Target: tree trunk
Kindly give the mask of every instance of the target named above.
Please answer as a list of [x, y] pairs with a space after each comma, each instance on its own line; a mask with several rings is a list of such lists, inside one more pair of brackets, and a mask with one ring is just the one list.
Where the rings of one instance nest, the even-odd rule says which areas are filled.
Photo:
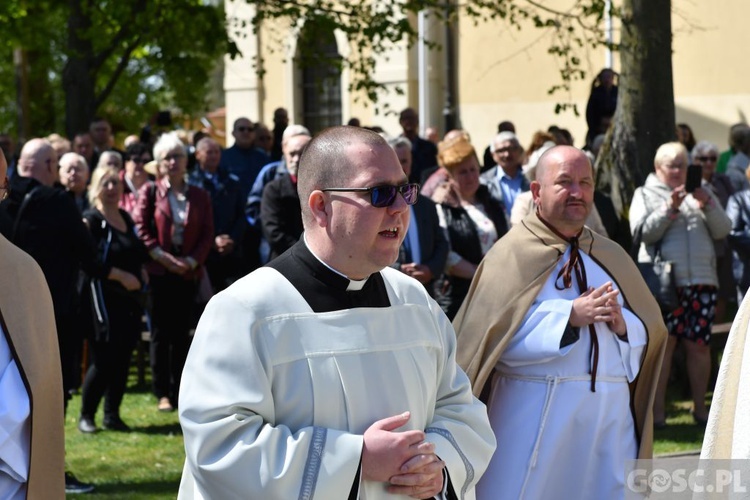
[[620, 51], [621, 63], [617, 106], [613, 126], [608, 135], [597, 162], [597, 187], [610, 195], [619, 214], [626, 217], [635, 187], [643, 184], [648, 174], [653, 171], [653, 159], [657, 148], [662, 144], [675, 139], [675, 110], [673, 89], [671, 37], [671, 0], [623, 0], [622, 13], [621, 47]]
[[71, 138], [77, 133], [88, 130], [89, 123], [95, 115], [95, 75], [90, 63], [93, 59], [93, 48], [90, 40], [81, 37], [78, 33], [87, 33], [91, 26], [90, 17], [84, 12], [81, 0], [69, 0], [70, 13], [68, 20], [68, 60], [63, 71], [63, 85], [66, 101], [66, 134]]

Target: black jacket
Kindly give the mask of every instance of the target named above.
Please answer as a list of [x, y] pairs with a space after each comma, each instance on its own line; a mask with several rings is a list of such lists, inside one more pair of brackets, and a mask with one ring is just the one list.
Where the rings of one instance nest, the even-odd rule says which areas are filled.
[[[467, 261], [477, 265], [482, 261], [483, 255], [476, 226], [464, 208], [460, 207], [453, 207], [443, 204], [441, 208], [445, 217], [451, 249]], [[436, 284], [435, 292], [436, 300], [441, 306], [448, 317], [452, 320], [460, 307], [468, 291], [471, 280], [444, 274]], [[483, 206], [488, 217], [492, 220], [498, 235], [498, 239], [504, 235], [508, 229], [502, 203], [490, 195], [489, 190], [486, 185], [480, 185], [476, 195], [477, 199]]]
[[263, 191], [260, 214], [262, 231], [271, 248], [270, 260], [280, 255], [293, 246], [299, 239], [303, 231], [300, 201], [296, 186], [290, 176], [286, 175], [275, 179], [266, 185]]
[[[51, 293], [56, 316], [71, 314], [78, 303], [77, 287], [80, 268], [90, 276], [103, 278], [108, 275], [110, 268], [98, 262], [96, 246], [90, 233], [85, 225], [73, 199], [63, 189], [44, 186], [34, 179], [15, 175], [10, 182], [10, 196], [0, 204], [0, 211], [5, 213], [13, 223], [6, 237], [34, 258], [43, 271]], [[19, 215], [22, 204], [28, 194], [28, 201]]]

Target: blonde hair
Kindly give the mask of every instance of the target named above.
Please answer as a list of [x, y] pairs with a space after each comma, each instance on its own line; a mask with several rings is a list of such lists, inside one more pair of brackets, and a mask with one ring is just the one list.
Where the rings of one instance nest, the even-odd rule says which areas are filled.
[[654, 159], [654, 168], [658, 167], [667, 161], [673, 160], [680, 156], [684, 156], [687, 163], [688, 159], [688, 151], [682, 143], [674, 141], [663, 144], [657, 149]]
[[98, 206], [99, 196], [102, 190], [104, 181], [110, 177], [115, 177], [120, 182], [119, 170], [116, 167], [104, 166], [95, 169], [91, 177], [91, 180], [87, 195], [91, 206]]

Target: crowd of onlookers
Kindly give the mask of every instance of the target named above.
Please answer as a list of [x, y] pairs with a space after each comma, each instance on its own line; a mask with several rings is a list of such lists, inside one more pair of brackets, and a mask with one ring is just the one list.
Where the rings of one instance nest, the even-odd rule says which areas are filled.
[[[149, 356], [158, 411], [174, 411], [191, 333], [203, 307], [213, 294], [289, 249], [302, 236], [302, 222], [296, 186], [297, 164], [312, 134], [304, 126], [290, 123], [285, 109], [275, 111], [273, 130], [244, 117], [232, 123], [233, 146], [226, 148], [205, 132], [130, 135], [116, 146], [108, 120], [95, 118], [88, 129], [68, 140], [56, 134], [27, 141], [16, 155], [10, 135], [0, 133], [0, 145], [9, 163], [9, 197], [0, 204], [0, 232], [35, 258], [44, 271], [53, 297], [66, 394], [83, 393], [78, 429], [88, 434], [99, 430], [94, 417], [103, 400], [103, 428], [130, 431], [119, 412], [127, 381], [131, 355], [142, 331], [150, 331]], [[665, 144], [656, 152], [654, 171], [635, 193], [627, 220], [618, 214], [608, 196], [597, 191], [587, 226], [627, 247], [637, 229], [641, 238], [638, 261], [652, 261], [657, 253], [673, 264], [680, 305], [663, 313], [671, 334], [654, 410], [656, 426], [665, 425], [665, 399], [672, 350], [681, 341], [688, 357], [687, 372], [693, 395], [695, 422], [706, 423], [705, 395], [710, 374], [709, 343], [713, 321], [725, 321], [750, 282], [750, 212], [750, 186], [747, 173], [750, 162], [750, 127], [743, 124], [732, 126], [727, 151], [707, 141], [697, 141], [688, 125], [678, 125], [678, 142]], [[411, 207], [411, 223], [395, 267], [422, 282], [452, 320], [461, 305], [480, 261], [498, 239], [536, 208], [529, 189], [539, 157], [556, 144], [575, 145], [569, 131], [553, 126], [535, 132], [524, 149], [511, 121], [502, 121], [488, 148], [476, 149], [467, 130], [450, 130], [440, 141], [433, 127], [420, 138], [418, 113], [409, 107], [400, 113], [401, 134], [387, 137], [409, 180], [421, 184], [419, 201]], [[587, 111], [588, 131], [583, 148], [594, 163], [613, 114], [617, 96], [614, 73], [603, 71], [595, 81]], [[703, 179], [699, 188], [685, 191], [688, 164], [700, 165]]]

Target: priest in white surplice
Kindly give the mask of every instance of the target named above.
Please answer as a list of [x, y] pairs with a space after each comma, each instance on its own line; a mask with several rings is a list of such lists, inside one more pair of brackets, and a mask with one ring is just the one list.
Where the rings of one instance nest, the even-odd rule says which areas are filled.
[[593, 203], [594, 184], [593, 169], [587, 157], [579, 149], [562, 145], [548, 150], [538, 162], [537, 180], [530, 185], [537, 210], [503, 237], [485, 257], [454, 323], [459, 345], [457, 358], [473, 382], [475, 394], [487, 396], [490, 419], [499, 447], [477, 489], [477, 499], [547, 499], [551, 498], [608, 499], [624, 498], [626, 460], [651, 457], [653, 396], [667, 334], [658, 307], [631, 259], [618, 245], [583, 226]]
[[472, 394], [468, 379], [455, 362], [456, 340], [451, 324], [418, 281], [386, 266], [395, 260], [409, 223], [409, 204], [416, 202], [419, 187], [409, 183], [394, 152], [379, 135], [357, 127], [338, 127], [326, 130], [310, 142], [299, 163], [298, 182], [305, 232], [301, 241], [272, 262], [235, 283], [210, 301], [199, 323], [182, 378], [179, 409], [187, 456], [178, 498], [347, 499], [412, 498], [474, 498], [474, 486], [486, 468], [496, 444], [485, 408]]

